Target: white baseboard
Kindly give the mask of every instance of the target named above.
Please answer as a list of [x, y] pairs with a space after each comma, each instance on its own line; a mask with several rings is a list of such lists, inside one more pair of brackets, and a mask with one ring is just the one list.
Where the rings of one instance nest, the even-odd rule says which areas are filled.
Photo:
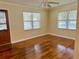
[[59, 35], [50, 33], [44, 33], [46, 34], [42, 34], [35, 36], [23, 39], [10, 42], [12, 43], [12, 44], [24, 41], [34, 38], [41, 36], [48, 35], [48, 34], [54, 36], [63, 37], [64, 38], [71, 39], [75, 40], [76, 39], [71, 37]]
[[44, 33], [46, 34], [42, 34], [35, 36], [27, 38], [14, 41], [11, 41], [12, 44], [24, 41], [35, 38], [41, 36], [47, 35], [49, 33]]
[[61, 37], [69, 39], [71, 39], [75, 40], [76, 38], [69, 37], [67, 36], [59, 35], [51, 33], [48, 33], [49, 35]]

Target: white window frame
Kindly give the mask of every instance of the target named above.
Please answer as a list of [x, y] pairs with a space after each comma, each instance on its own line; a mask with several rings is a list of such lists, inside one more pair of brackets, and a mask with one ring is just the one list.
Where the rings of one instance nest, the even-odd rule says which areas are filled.
[[[69, 30], [76, 30], [76, 29], [70, 29], [68, 28], [69, 27], [69, 23], [70, 21], [76, 21], [76, 20], [71, 20], [69, 19], [69, 13], [70, 11], [77, 11], [77, 10], [62, 11], [62, 12], [66, 12], [67, 13], [67, 17], [66, 20], [60, 20], [59, 19], [57, 20], [57, 28], [59, 28], [59, 29], [69, 29]], [[59, 28], [58, 26], [60, 25], [58, 24], [60, 21], [65, 21], [66, 22], [66, 28]], [[61, 12], [60, 13], [61, 13]], [[59, 16], [58, 16], [59, 17]], [[77, 17], [76, 18], [77, 18]]]
[[[31, 24], [32, 28], [31, 29], [26, 29], [25, 27], [24, 30], [35, 30], [35, 29], [40, 29], [41, 28], [41, 13], [38, 12], [23, 12], [23, 13], [31, 13], [30, 19], [31, 18], [31, 20], [26, 21], [24, 20], [24, 22], [31, 22], [32, 24]], [[38, 13], [40, 15], [40, 18], [39, 21], [37, 20], [36, 21], [33, 20], [33, 15], [34, 13]], [[34, 22], [39, 22], [39, 28], [34, 28]], [[24, 16], [23, 16], [23, 19], [24, 19]], [[23, 14], [24, 15], [24, 14]], [[25, 25], [24, 26], [25, 26]]]

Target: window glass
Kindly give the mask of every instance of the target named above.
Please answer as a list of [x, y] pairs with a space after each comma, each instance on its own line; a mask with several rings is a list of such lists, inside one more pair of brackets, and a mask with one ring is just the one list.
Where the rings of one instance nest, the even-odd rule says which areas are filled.
[[66, 29], [67, 28], [66, 21], [59, 21], [58, 24], [58, 28], [61, 28]]
[[40, 21], [40, 13], [33, 13], [33, 21]]
[[24, 22], [24, 28], [25, 30], [29, 30], [32, 29], [32, 22]]
[[0, 30], [6, 30], [7, 28], [6, 24], [2, 24], [4, 25], [0, 25]]
[[67, 18], [67, 12], [60, 12], [58, 15], [58, 20], [66, 20]]
[[68, 29], [76, 29], [76, 21], [69, 21], [68, 24]]
[[75, 10], [71, 11], [69, 13], [69, 19], [72, 20], [76, 20], [77, 18], [77, 11]]
[[0, 12], [0, 30], [6, 30], [7, 29], [6, 18], [5, 12]]
[[32, 13], [28, 12], [23, 12], [23, 15], [24, 21], [31, 21], [32, 20], [31, 15], [32, 17]]
[[33, 22], [33, 28], [36, 29], [40, 28], [40, 22]]

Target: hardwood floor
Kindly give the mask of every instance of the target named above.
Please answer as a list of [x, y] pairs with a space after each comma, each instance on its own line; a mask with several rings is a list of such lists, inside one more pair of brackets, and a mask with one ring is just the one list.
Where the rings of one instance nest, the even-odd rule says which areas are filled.
[[74, 40], [67, 39], [59, 37], [47, 35], [45, 36], [34, 38], [30, 40], [25, 41], [17, 43], [12, 45], [10, 49], [3, 51], [0, 52], [0, 59], [73, 59], [73, 55], [74, 45]]

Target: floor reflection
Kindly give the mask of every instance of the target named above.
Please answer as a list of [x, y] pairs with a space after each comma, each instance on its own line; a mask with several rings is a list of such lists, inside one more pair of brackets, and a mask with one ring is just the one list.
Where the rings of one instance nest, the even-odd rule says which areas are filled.
[[[71, 47], [72, 44], [74, 44], [74, 41], [70, 40], [66, 40], [57, 39], [50, 41], [49, 40], [42, 43], [38, 43], [28, 47], [27, 49], [26, 45], [22, 45], [24, 46], [21, 48], [20, 48], [13, 46], [8, 46], [12, 48], [11, 49], [5, 50], [0, 52], [0, 59], [73, 59], [73, 50], [75, 49], [71, 48], [75, 46], [73, 46]], [[51, 37], [50, 39], [52, 39]]]

